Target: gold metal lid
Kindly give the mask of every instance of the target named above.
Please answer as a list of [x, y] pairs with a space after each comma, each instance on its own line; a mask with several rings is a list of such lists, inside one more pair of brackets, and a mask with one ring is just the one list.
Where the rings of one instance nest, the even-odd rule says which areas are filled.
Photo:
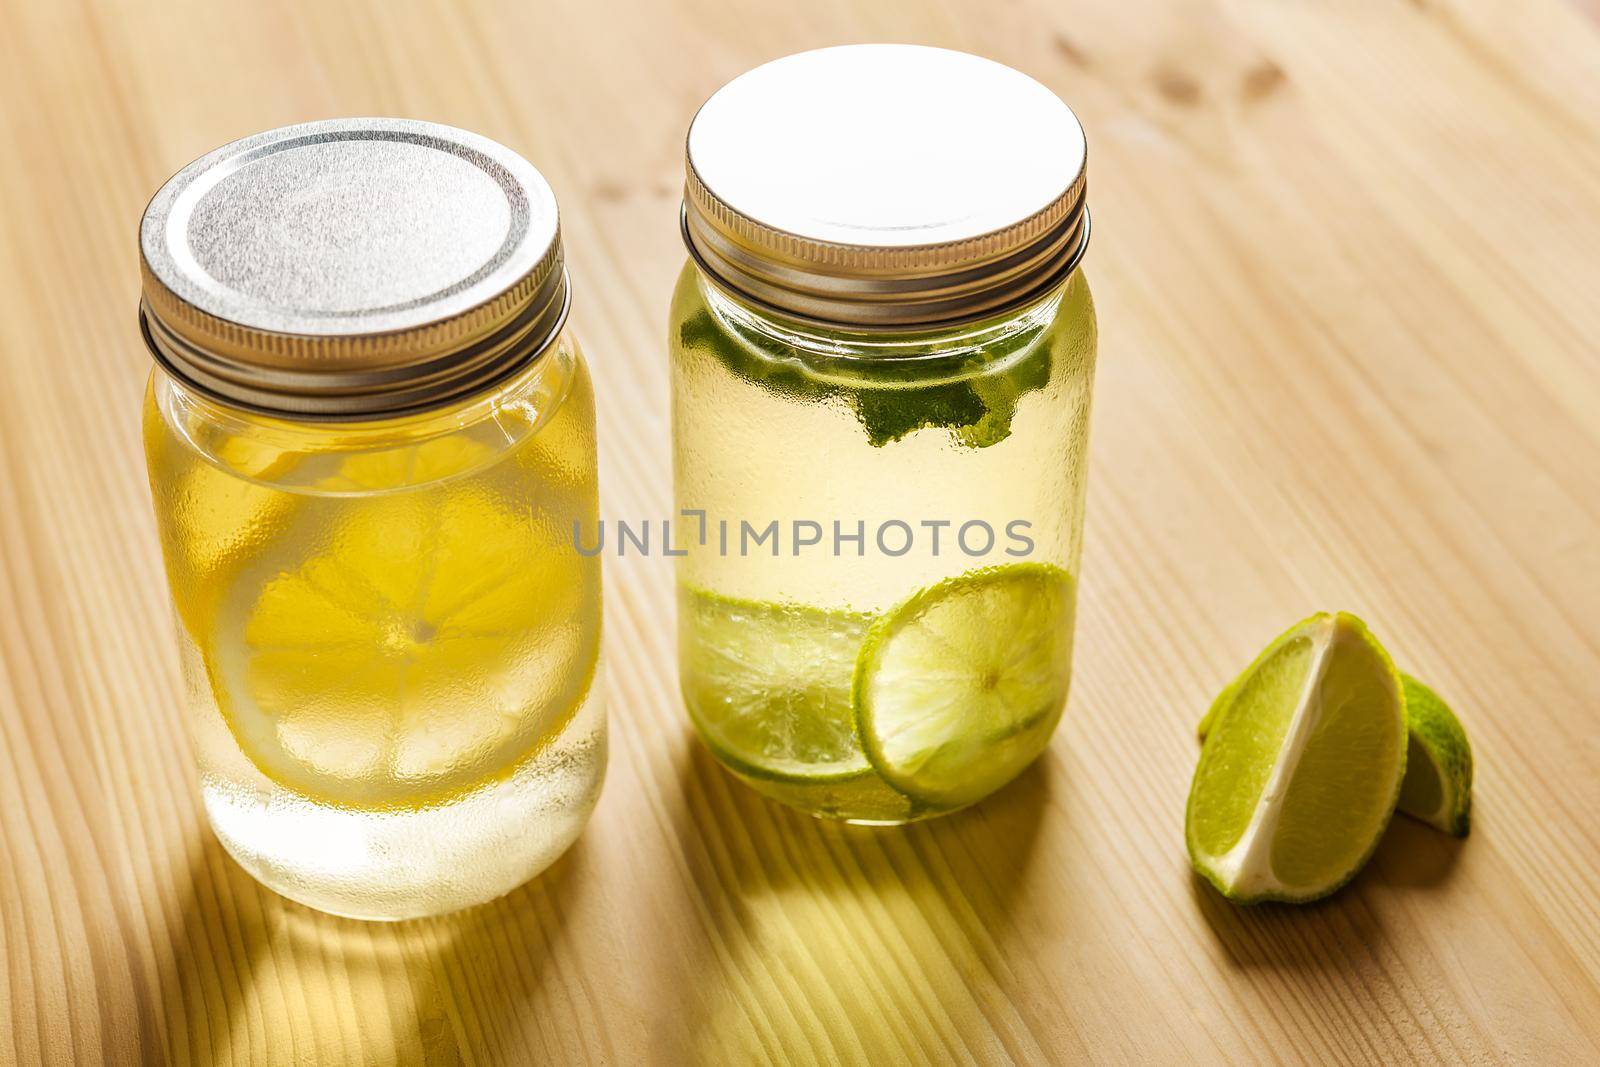
[[682, 231], [690, 253], [712, 281], [755, 305], [798, 319], [865, 329], [925, 327], [986, 317], [1040, 298], [1064, 282], [1080, 261], [1090, 233], [1085, 199], [1086, 143], [1079, 120], [1057, 96], [1033, 79], [999, 63], [955, 51], [910, 45], [853, 45], [800, 53], [757, 67], [725, 85], [704, 104], [689, 129]]
[[488, 139], [454, 127], [404, 119], [356, 118], [321, 121], [280, 128], [227, 144], [183, 167], [155, 194], [141, 222], [142, 330], [152, 354], [170, 373], [225, 402], [256, 410], [307, 418], [360, 419], [437, 406], [474, 393], [514, 373], [547, 348], [564, 324], [569, 302], [555, 196], [541, 175], [522, 156]]

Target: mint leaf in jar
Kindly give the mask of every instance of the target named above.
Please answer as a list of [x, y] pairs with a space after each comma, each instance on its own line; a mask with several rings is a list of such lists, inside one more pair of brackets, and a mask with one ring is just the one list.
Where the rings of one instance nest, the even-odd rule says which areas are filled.
[[708, 308], [703, 307], [681, 322], [679, 341], [684, 348], [705, 351], [742, 378], [779, 396], [804, 400], [844, 400], [853, 411], [872, 446], [882, 447], [924, 428], [948, 430], [962, 447], [984, 448], [1008, 438], [1018, 402], [1024, 394], [1043, 387], [1049, 381], [1051, 362], [1049, 341], [1043, 331], [1024, 331], [989, 346], [946, 357], [936, 353], [830, 362], [828, 357], [804, 352], [775, 338], [741, 333], [736, 335]]

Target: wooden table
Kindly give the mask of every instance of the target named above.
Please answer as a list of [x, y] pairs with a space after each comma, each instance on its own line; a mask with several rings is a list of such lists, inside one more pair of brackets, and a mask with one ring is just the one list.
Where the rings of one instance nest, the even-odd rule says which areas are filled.
[[[1319, 1060], [1597, 1062], [1600, 1051], [1600, 8], [1578, 0], [1230, 0], [539, 3], [7, 3], [0, 22], [0, 1062], [26, 1063], [999, 1063]], [[702, 97], [757, 61], [826, 43], [887, 38], [981, 51], [1034, 74], [1073, 104], [1089, 130], [1095, 239], [1088, 262], [1103, 325], [1077, 671], [1069, 715], [1045, 760], [986, 804], [936, 823], [877, 833], [825, 825], [767, 804], [722, 773], [689, 733], [675, 695], [668, 560], [614, 560], [607, 579], [613, 747], [607, 790], [585, 837], [550, 873], [501, 901], [456, 917], [387, 927], [340, 921], [279, 900], [232, 865], [209, 834], [198, 806], [136, 424], [148, 360], [136, 336], [136, 222], [151, 191], [190, 158], [237, 135], [320, 116], [390, 113], [446, 121], [496, 137], [535, 160], [561, 197], [582, 335], [599, 385], [606, 513], [658, 517], [670, 509], [663, 318], [681, 252], [676, 229], [684, 125]], [[1198, 717], [1214, 691], [1283, 626], [1317, 608], [1353, 609], [1460, 709], [1479, 757], [1474, 833], [1462, 844], [1400, 819], [1357, 882], [1323, 905], [1237, 909], [1191, 877], [1180, 830]]]

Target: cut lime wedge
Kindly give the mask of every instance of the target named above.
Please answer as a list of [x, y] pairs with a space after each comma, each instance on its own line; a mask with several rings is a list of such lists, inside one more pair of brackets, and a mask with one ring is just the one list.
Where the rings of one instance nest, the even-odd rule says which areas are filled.
[[[1454, 836], [1463, 837], [1468, 834], [1471, 799], [1472, 755], [1465, 731], [1452, 711], [1432, 689], [1408, 674], [1401, 674], [1407, 709], [1408, 743], [1406, 771], [1396, 809]], [[1229, 702], [1243, 674], [1220, 692], [1196, 728], [1202, 743]]]
[[1414, 678], [1402, 674], [1409, 731], [1407, 765], [1398, 805], [1400, 810], [1453, 836], [1465, 837], [1469, 830], [1473, 766], [1471, 749], [1465, 731], [1452, 711], [1432, 689]]
[[1067, 572], [1051, 565], [1028, 563], [979, 569], [924, 588], [875, 623], [865, 638], [855, 669], [854, 689], [857, 726], [868, 760], [886, 782], [928, 807], [952, 809], [984, 797], [1020, 773], [1043, 749], [1065, 705], [1070, 677], [1075, 586]]
[[1186, 840], [1193, 867], [1231, 899], [1242, 902], [1269, 900], [1305, 901], [1325, 896], [1346, 883], [1368, 858], [1392, 816], [1406, 763], [1406, 715], [1400, 680], [1387, 654], [1361, 621], [1352, 615], [1318, 613], [1278, 637], [1233, 685], [1207, 736], [1194, 777], [1186, 814]]
[[724, 763], [751, 777], [790, 782], [835, 782], [871, 773], [857, 742], [851, 707], [851, 676], [868, 616], [846, 612], [831, 612], [800, 605], [744, 601], [683, 586], [680, 596], [680, 678], [685, 702], [703, 738]]

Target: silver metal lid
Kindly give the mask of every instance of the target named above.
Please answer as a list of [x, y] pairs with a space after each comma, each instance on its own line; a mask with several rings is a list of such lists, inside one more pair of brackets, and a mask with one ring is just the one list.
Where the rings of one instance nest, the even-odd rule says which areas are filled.
[[486, 138], [447, 125], [400, 119], [354, 117], [288, 126], [235, 141], [192, 162], [163, 185], [144, 212], [140, 234], [143, 282], [142, 329], [153, 354], [170, 372], [218, 398], [248, 408], [306, 417], [359, 419], [434, 406], [474, 393], [519, 369], [551, 343], [563, 325], [569, 302], [555, 197], [542, 176], [522, 156]]
[[839, 326], [903, 328], [973, 320], [1037, 299], [1066, 280], [1083, 254], [1090, 230], [1085, 202], [1086, 144], [1081, 124], [1057, 95], [1026, 75], [987, 59], [948, 50], [910, 45], [854, 45], [799, 53], [756, 68], [728, 83], [705, 103], [690, 126], [682, 229], [690, 252], [713, 281], [745, 299], [785, 315]]

